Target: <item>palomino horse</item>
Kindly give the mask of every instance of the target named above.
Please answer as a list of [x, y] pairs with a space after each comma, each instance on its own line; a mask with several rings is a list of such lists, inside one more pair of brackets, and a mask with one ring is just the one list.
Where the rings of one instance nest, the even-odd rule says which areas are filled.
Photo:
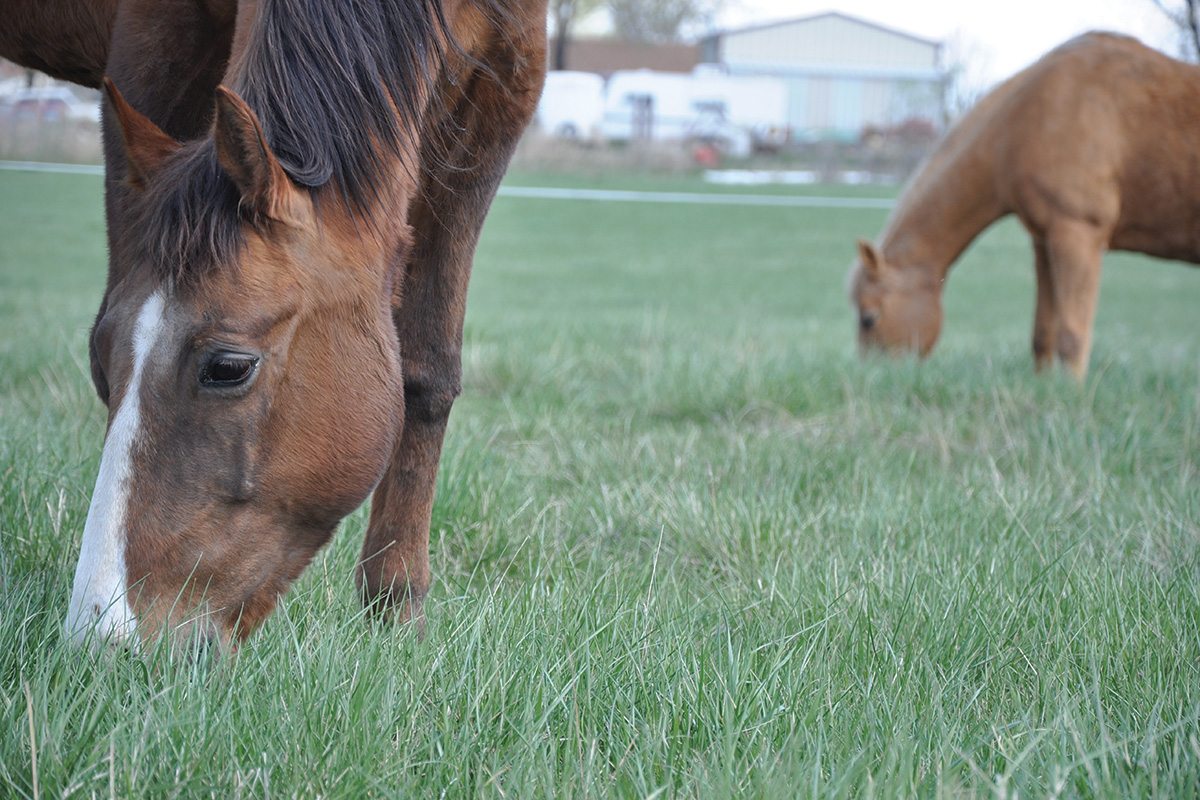
[[1129, 37], [1091, 32], [1066, 43], [994, 90], [964, 117], [911, 180], [875, 246], [859, 240], [859, 256], [850, 278], [851, 295], [858, 312], [860, 348], [930, 353], [942, 324], [941, 293], [949, 267], [973, 239], [996, 220], [1011, 213], [1018, 216], [1034, 240], [1037, 295], [1032, 345], [1037, 368], [1044, 369], [1056, 358], [1081, 379], [1087, 372], [1102, 256], [1108, 248], [1200, 263], [1200, 68], [1170, 59]]
[[175, 637], [232, 645], [255, 629], [348, 513], [375, 491], [357, 578], [365, 603], [382, 616], [421, 623], [429, 583], [428, 536], [437, 467], [451, 403], [459, 392], [462, 326], [468, 278], [481, 225], [517, 140], [535, 108], [544, 76], [545, 0], [127, 0], [56, 2], [13, 0], [0, 41], [0, 54], [90, 85], [104, 81], [110, 271], [91, 341], [92, 380], [109, 413], [101, 464], [85, 528], [68, 618], [71, 637], [81, 641], [91, 631], [132, 645], [165, 629]]

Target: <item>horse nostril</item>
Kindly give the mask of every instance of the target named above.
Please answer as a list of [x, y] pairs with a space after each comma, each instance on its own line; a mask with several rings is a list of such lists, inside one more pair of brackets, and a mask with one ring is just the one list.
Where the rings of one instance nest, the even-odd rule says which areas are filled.
[[191, 632], [183, 644], [183, 650], [190, 662], [199, 667], [205, 667], [213, 665], [221, 661], [224, 654], [223, 640], [219, 633], [205, 624], [202, 630], [199, 626]]
[[197, 657], [203, 659], [209, 659], [216, 654], [218, 641], [216, 637], [212, 635], [207, 635], [200, 638], [196, 645]]
[[878, 318], [878, 315], [874, 313], [864, 313], [860, 318], [860, 326], [862, 330], [867, 331], [871, 330], [875, 325]]

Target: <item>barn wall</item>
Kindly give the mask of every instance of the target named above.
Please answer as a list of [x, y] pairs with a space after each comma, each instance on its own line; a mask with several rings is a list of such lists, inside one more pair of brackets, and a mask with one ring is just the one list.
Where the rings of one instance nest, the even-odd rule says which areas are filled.
[[891, 32], [841, 16], [829, 15], [812, 19], [725, 34], [721, 56], [728, 62], [751, 63], [766, 65], [794, 66], [800, 63], [812, 66], [864, 68], [895, 68], [911, 70], [928, 70], [937, 68], [937, 49], [936, 45]]
[[731, 74], [776, 76], [785, 79], [789, 88], [789, 121], [796, 134], [804, 138], [855, 139], [866, 125], [889, 127], [914, 118], [940, 124], [943, 74], [940, 67], [940, 45], [835, 13], [831, 13], [786, 23], [723, 33], [704, 43], [703, 54], [724, 64]]

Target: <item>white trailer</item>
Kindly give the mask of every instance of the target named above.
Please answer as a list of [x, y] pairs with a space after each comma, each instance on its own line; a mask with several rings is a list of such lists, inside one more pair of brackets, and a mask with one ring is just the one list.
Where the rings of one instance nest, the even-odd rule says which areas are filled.
[[605, 83], [602, 77], [593, 73], [563, 70], [548, 72], [536, 115], [537, 123], [546, 135], [579, 140], [593, 140], [600, 137], [604, 106]]
[[682, 139], [686, 137], [697, 117], [692, 105], [692, 76], [688, 74], [659, 72], [648, 70], [615, 71], [609, 79], [606, 92], [602, 130], [606, 138], [621, 140], [639, 139], [652, 140]]
[[735, 154], [748, 154], [752, 142], [782, 144], [787, 139], [788, 89], [782, 80], [771, 77], [731, 76], [709, 68], [699, 67], [692, 73], [666, 73], [647, 70], [617, 71], [610, 77], [606, 90], [602, 131], [607, 138], [620, 140], [639, 139], [660, 141], [694, 138], [723, 140]]

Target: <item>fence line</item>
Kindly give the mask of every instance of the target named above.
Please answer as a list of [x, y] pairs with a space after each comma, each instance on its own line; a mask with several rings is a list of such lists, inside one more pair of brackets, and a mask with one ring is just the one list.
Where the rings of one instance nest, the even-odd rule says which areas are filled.
[[99, 175], [104, 175], [104, 167], [100, 165], [70, 164], [63, 164], [36, 162], [8, 161], [0, 161], [0, 170], [14, 171]]
[[[868, 198], [727, 193], [673, 192], [583, 189], [543, 187], [500, 186], [499, 196], [515, 198], [618, 202], [781, 207], [800, 207], [866, 209], [890, 209], [894, 204], [894, 200], [882, 198]], [[28, 162], [0, 161], [0, 170], [97, 175], [104, 175], [104, 166]]]
[[868, 198], [717, 193], [574, 189], [542, 187], [526, 187], [502, 186], [497, 194], [502, 196], [541, 199], [559, 199], [617, 202], [662, 203], [723, 205], [842, 208], [863, 209], [890, 209], [894, 204], [894, 200], [882, 198]]

